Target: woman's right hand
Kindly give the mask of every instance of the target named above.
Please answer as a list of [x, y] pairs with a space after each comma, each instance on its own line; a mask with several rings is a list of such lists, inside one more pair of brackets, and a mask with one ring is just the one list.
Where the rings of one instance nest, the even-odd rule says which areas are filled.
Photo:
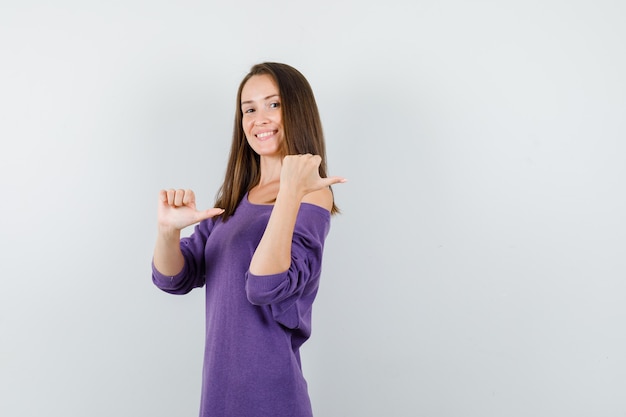
[[218, 208], [213, 208], [200, 211], [196, 209], [195, 196], [193, 190], [173, 189], [159, 191], [159, 201], [157, 217], [159, 230], [166, 233], [176, 232], [203, 220], [222, 214], [225, 210]]

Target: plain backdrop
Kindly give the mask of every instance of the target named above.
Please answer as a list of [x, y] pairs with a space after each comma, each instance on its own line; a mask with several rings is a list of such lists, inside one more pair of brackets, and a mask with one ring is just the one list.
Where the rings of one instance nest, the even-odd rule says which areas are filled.
[[0, 415], [6, 417], [58, 416], [63, 417], [190, 417], [198, 414], [203, 346], [203, 291], [177, 297], [158, 291], [150, 281], [150, 264], [156, 231], [156, 200], [160, 188], [181, 187], [195, 189], [200, 207], [210, 207], [223, 176], [230, 143], [237, 85], [253, 64], [271, 59], [298, 67], [314, 88], [326, 132], [329, 172], [350, 179], [334, 188], [341, 215], [334, 217], [325, 252], [324, 271], [313, 315], [313, 335], [301, 353], [316, 417], [483, 417], [626, 416], [626, 24], [626, 2], [605, 0], [444, 1], [88, 1], [0, 1]]

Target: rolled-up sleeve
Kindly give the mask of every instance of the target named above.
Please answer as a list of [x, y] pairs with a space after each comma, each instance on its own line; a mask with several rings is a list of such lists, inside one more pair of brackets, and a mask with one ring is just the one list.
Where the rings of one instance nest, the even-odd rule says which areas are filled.
[[206, 242], [214, 223], [213, 219], [208, 219], [203, 221], [196, 226], [193, 233], [188, 237], [182, 238], [180, 242], [180, 248], [184, 258], [184, 265], [181, 271], [177, 274], [173, 276], [167, 276], [158, 271], [152, 261], [152, 282], [160, 289], [171, 294], [184, 294], [188, 293], [195, 288], [202, 287], [205, 283], [205, 273], [206, 269], [204, 253]]
[[288, 270], [278, 274], [266, 275], [261, 276], [252, 274], [248, 269], [246, 276], [246, 293], [249, 301], [255, 305], [269, 305], [275, 320], [287, 327], [293, 329], [300, 328], [305, 323], [309, 321], [312, 304], [318, 290], [322, 266], [322, 261], [325, 239], [328, 233], [330, 224], [330, 213], [322, 207], [308, 204], [303, 204], [298, 215], [292, 241], [291, 256], [291, 263]]

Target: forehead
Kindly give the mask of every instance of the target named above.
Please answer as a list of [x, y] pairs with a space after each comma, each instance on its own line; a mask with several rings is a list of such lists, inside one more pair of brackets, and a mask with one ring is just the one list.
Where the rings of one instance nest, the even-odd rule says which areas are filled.
[[241, 98], [242, 101], [256, 100], [263, 99], [272, 95], [277, 95], [279, 92], [277, 84], [269, 74], [253, 75], [244, 85], [242, 89]]

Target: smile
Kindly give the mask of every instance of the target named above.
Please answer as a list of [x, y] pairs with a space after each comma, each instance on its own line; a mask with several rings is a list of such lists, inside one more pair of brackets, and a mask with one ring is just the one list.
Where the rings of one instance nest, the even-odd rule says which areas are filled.
[[263, 132], [256, 135], [255, 136], [260, 140], [264, 140], [274, 135], [278, 131], [270, 131], [266, 132]]

